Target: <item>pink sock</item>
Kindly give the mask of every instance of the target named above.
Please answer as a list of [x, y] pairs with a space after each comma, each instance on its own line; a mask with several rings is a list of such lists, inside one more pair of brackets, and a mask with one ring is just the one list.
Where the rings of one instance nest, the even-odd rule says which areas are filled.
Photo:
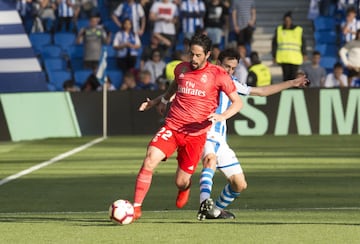
[[145, 169], [142, 167], [139, 172], [136, 181], [135, 190], [134, 203], [135, 207], [137, 205], [142, 205], [144, 199], [150, 187], [152, 179], [153, 172]]

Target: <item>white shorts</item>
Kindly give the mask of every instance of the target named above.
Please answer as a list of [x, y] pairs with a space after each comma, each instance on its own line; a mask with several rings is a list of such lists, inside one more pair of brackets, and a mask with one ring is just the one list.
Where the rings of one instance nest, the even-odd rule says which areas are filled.
[[202, 159], [209, 153], [214, 153], [217, 158], [217, 169], [223, 173], [227, 178], [231, 177], [233, 175], [243, 173], [240, 163], [237, 158], [234, 151], [230, 148], [225, 139], [219, 134], [214, 133], [212, 134], [208, 134], [206, 142], [204, 148]]

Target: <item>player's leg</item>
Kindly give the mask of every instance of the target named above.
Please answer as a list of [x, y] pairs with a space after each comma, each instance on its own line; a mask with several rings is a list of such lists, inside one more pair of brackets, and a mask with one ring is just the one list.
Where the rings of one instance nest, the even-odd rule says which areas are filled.
[[192, 174], [186, 172], [180, 168], [177, 168], [175, 183], [178, 189], [178, 193], [176, 201], [176, 205], [179, 209], [180, 208], [184, 207], [187, 203], [190, 195], [191, 179]]
[[134, 218], [137, 219], [141, 217], [141, 206], [149, 190], [152, 180], [153, 171], [165, 156], [165, 154], [159, 149], [153, 146], [149, 146], [146, 156], [140, 169], [136, 179], [134, 199], [134, 204], [135, 214]]
[[212, 189], [213, 181], [213, 177], [215, 173], [216, 169], [217, 158], [215, 153], [217, 148], [218, 148], [218, 142], [212, 139], [207, 139], [206, 143], [205, 144], [202, 156], [202, 162], [203, 168], [200, 175], [200, 204], [205, 200], [209, 198], [210, 198]]
[[233, 150], [227, 145], [223, 145], [222, 150], [218, 152], [218, 168], [225, 176], [228, 180], [228, 183], [224, 187], [215, 203], [215, 205], [206, 217], [210, 219], [213, 218], [235, 218], [235, 216], [230, 212], [223, 210], [228, 206], [238, 197], [242, 191], [246, 189], [247, 185], [244, 174], [240, 164]]
[[[204, 153], [202, 163], [203, 161], [203, 168], [201, 172], [200, 179], [200, 206], [197, 215], [197, 219], [200, 220], [204, 220], [206, 217], [207, 212], [213, 207], [213, 201], [211, 198], [211, 194], [213, 182], [213, 178], [216, 168], [216, 163], [217, 159], [215, 153], [209, 152], [208, 150], [204, 149]], [[206, 149], [206, 145], [205, 143], [205, 147]]]
[[203, 160], [203, 168], [201, 172], [200, 179], [200, 203], [207, 199], [211, 197], [211, 193], [213, 184], [213, 177], [215, 173], [216, 167], [216, 155], [211, 153], [206, 155]]
[[240, 196], [240, 193], [246, 189], [247, 185], [244, 174], [242, 173], [238, 173], [240, 174], [235, 174], [231, 176], [228, 180], [229, 180], [229, 183], [225, 185], [220, 195], [217, 200], [216, 199], [215, 205], [211, 213], [212, 216], [216, 218], [236, 218], [233, 214], [228, 211], [224, 211], [224, 209], [230, 205], [234, 200]]
[[178, 162], [178, 166], [175, 183], [178, 188], [178, 195], [176, 201], [176, 207], [180, 208], [184, 207], [188, 201], [190, 193], [191, 181], [191, 177], [195, 171], [198, 163], [200, 159], [202, 153], [206, 138], [206, 132], [204, 134], [196, 136], [191, 136], [184, 134], [177, 134], [177, 140], [180, 145], [183, 145], [178, 147], [178, 154], [177, 158]]
[[157, 167], [160, 162], [168, 157], [174, 152], [176, 147], [175, 138], [172, 136], [164, 138], [162, 135], [164, 134], [168, 135], [172, 133], [167, 133], [168, 129], [166, 127], [162, 127], [153, 139], [149, 144], [145, 158], [137, 176], [136, 180], [134, 198], [134, 209], [135, 211], [134, 215], [134, 219], [137, 219], [141, 217], [141, 207], [144, 200], [150, 188], [152, 180], [153, 170]]

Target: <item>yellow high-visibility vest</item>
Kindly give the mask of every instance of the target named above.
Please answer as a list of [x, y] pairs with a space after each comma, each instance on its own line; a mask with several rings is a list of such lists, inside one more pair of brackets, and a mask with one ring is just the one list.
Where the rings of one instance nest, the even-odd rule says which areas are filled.
[[174, 60], [170, 62], [166, 65], [165, 70], [165, 75], [167, 80], [172, 81], [175, 79], [174, 71], [176, 66], [183, 61], [179, 60]]
[[257, 82], [256, 86], [261, 86], [270, 85], [271, 83], [271, 74], [269, 69], [266, 65], [259, 63], [261, 64], [256, 64], [251, 66], [249, 69], [249, 71], [251, 71], [255, 73], [257, 78]]
[[276, 61], [278, 63], [285, 63], [297, 65], [301, 65], [303, 62], [303, 57], [301, 49], [302, 43], [302, 35], [303, 31], [302, 27], [298, 26], [293, 29], [283, 29], [283, 25], [277, 26], [277, 40]]

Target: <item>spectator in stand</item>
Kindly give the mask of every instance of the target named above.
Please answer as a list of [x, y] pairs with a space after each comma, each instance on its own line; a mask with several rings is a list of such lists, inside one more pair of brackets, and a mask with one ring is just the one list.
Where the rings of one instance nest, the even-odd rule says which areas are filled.
[[236, 1], [232, 1], [231, 8], [231, 17], [233, 26], [233, 30], [235, 34], [237, 43], [239, 45], [246, 45], [248, 55], [251, 51], [251, 44], [253, 37], [253, 33], [255, 29], [256, 19], [256, 11], [255, 2], [252, 0], [238, 0]]
[[253, 51], [250, 55], [251, 66], [249, 68], [249, 72], [247, 78], [247, 85], [250, 86], [256, 87], [265, 86], [271, 85], [271, 81], [272, 79], [269, 67], [261, 63], [258, 53]]
[[135, 90], [137, 85], [135, 75], [133, 72], [129, 71], [125, 73], [123, 78], [123, 82], [119, 90], [124, 91]]
[[306, 73], [307, 77], [311, 82], [310, 86], [313, 87], [322, 87], [325, 81], [326, 75], [326, 69], [321, 66], [320, 65], [321, 54], [317, 51], [313, 51], [311, 61], [310, 63], [305, 63], [299, 68], [302, 70]]
[[54, 31], [55, 24], [56, 18], [55, 12], [57, 8], [56, 1], [57, 0], [35, 0], [37, 4], [36, 5], [38, 10], [36, 11], [41, 20], [42, 24], [43, 27], [45, 32], [49, 32], [53, 33]]
[[272, 42], [272, 51], [273, 61], [281, 66], [283, 74], [283, 81], [290, 80], [295, 78], [300, 65], [306, 60], [306, 42], [303, 33], [303, 27], [293, 24], [292, 18], [292, 14], [290, 11], [284, 14], [283, 20], [283, 24], [279, 25], [276, 29]]
[[81, 91], [96, 91], [101, 85], [97, 78], [95, 73], [91, 73], [88, 77], [83, 85], [82, 84]]
[[98, 63], [102, 53], [102, 49], [103, 45], [109, 45], [111, 40], [111, 35], [104, 29], [102, 25], [99, 25], [100, 21], [100, 17], [99, 13], [94, 12], [89, 21], [89, 26], [81, 29], [78, 34], [76, 42], [79, 44], [84, 44], [84, 67], [89, 68], [96, 72], [98, 65]]
[[154, 84], [156, 83], [158, 78], [160, 78], [163, 73], [166, 66], [166, 64], [162, 59], [160, 50], [155, 49], [152, 53], [152, 58], [149, 60], [145, 62], [143, 70], [145, 70], [149, 71], [151, 75], [150, 80], [151, 83]]
[[[347, 9], [350, 7], [353, 7], [358, 15], [360, 14], [359, 12], [360, 8], [360, 1], [358, 0], [333, 0], [330, 2], [334, 2], [335, 5], [337, 5], [337, 11], [340, 12], [342, 18], [345, 18]], [[329, 1], [331, 0], [326, 0]], [[323, 1], [325, 0], [321, 0]], [[329, 16], [331, 16], [330, 14]]]
[[74, 80], [70, 79], [71, 80], [67, 80], [63, 83], [63, 87], [64, 91], [72, 92], [76, 92], [80, 91], [80, 88], [76, 86]]
[[244, 44], [239, 44], [237, 47], [240, 57], [240, 59], [233, 74], [241, 84], [245, 84], [247, 83], [248, 69], [251, 64], [250, 59], [247, 55], [246, 56], [247, 52], [246, 48]]
[[[95, 73], [91, 73], [88, 77], [85, 82], [81, 88], [82, 91], [100, 91], [103, 89], [103, 85], [101, 84], [97, 78]], [[105, 84], [107, 88], [107, 90], [111, 91], [116, 89], [113, 85], [109, 76], [107, 76], [106, 79]]]
[[96, 0], [76, 0], [78, 1], [79, 9], [79, 17], [87, 19], [87, 18], [91, 18], [94, 12], [98, 11], [98, 1]]
[[58, 10], [57, 12], [58, 16], [57, 31], [65, 31], [69, 32], [71, 31], [75, 32], [76, 22], [77, 17], [80, 9], [76, 7], [76, 1], [74, 0], [57, 0]]
[[[115, 91], [116, 89], [116, 88], [112, 83], [111, 79], [108, 76], [107, 79], [105, 81], [105, 85], [108, 91]], [[103, 89], [103, 85], [99, 85], [101, 86], [98, 86], [96, 90], [98, 91], [102, 91]]]
[[150, 71], [146, 70], [143, 70], [138, 73], [139, 80], [135, 89], [138, 90], [150, 90], [155, 91], [153, 90], [158, 90], [158, 86], [157, 84], [152, 82], [152, 75]]
[[112, 19], [116, 25], [120, 28], [122, 28], [122, 23], [123, 23], [125, 19], [130, 19], [133, 24], [133, 31], [138, 35], [141, 37], [145, 31], [146, 23], [146, 18], [144, 10], [141, 4], [136, 2], [135, 0], [125, 0], [124, 2], [120, 3], [113, 13], [112, 15]]
[[360, 77], [357, 77], [353, 78], [353, 79], [351, 83], [351, 87], [360, 87]]
[[307, 18], [308, 19], [312, 21], [314, 21], [319, 15], [319, 0], [310, 0], [309, 5], [308, 11]]
[[[212, 46], [211, 55], [209, 59], [209, 61], [213, 64], [217, 64], [218, 58], [221, 51], [220, 48], [220, 46], [215, 44], [215, 45]], [[210, 36], [209, 38], [211, 39]]]
[[113, 47], [117, 52], [117, 60], [119, 69], [125, 74], [129, 70], [135, 69], [137, 58], [139, 54], [139, 50], [141, 47], [141, 42], [139, 37], [137, 33], [132, 30], [132, 23], [130, 19], [124, 19], [122, 25], [122, 30], [117, 32], [113, 41]]
[[333, 68], [333, 72], [328, 74], [323, 85], [323, 87], [329, 88], [336, 87], [347, 87], [348, 85], [347, 77], [344, 73], [343, 65], [339, 62], [338, 62], [336, 63], [335, 63]]
[[174, 51], [174, 52], [172, 56], [172, 60], [166, 64], [163, 75], [159, 78], [158, 79], [159, 90], [166, 90], [170, 84], [174, 81], [175, 78], [174, 71], [177, 65], [183, 62], [189, 62], [190, 59], [189, 54], [179, 50]]
[[178, 64], [182, 62], [188, 62], [190, 59], [188, 54], [183, 52], [179, 50], [176, 50], [173, 54], [172, 61], [168, 62], [166, 65], [164, 70], [164, 74], [166, 79], [169, 83], [173, 82], [175, 77], [174, 72], [175, 69]]
[[170, 57], [173, 50], [176, 39], [176, 24], [178, 20], [178, 10], [177, 6], [169, 0], [160, 0], [162, 1], [157, 1], [152, 4], [150, 11], [149, 20], [154, 23], [153, 33], [157, 38], [160, 41], [160, 45], [164, 52], [166, 56]]
[[34, 20], [33, 11], [34, 13], [33, 6], [33, 0], [17, 0], [16, 3], [16, 8], [19, 13], [20, 16], [26, 33], [30, 33], [33, 25]]
[[150, 45], [148, 45], [144, 46], [142, 51], [140, 63], [140, 69], [143, 69], [145, 62], [151, 59], [151, 57], [153, 50], [157, 49], [158, 50], [161, 52], [161, 57], [164, 58], [164, 55], [163, 50], [160, 45], [160, 40], [159, 40], [157, 35], [152, 34], [151, 38]]
[[353, 7], [349, 7], [347, 10], [346, 15], [346, 19], [341, 24], [341, 28], [343, 36], [343, 39], [345, 43], [349, 42], [355, 39], [356, 37], [356, 33], [360, 28], [360, 22], [357, 18], [357, 16], [356, 9]]
[[182, 30], [184, 34], [184, 38], [191, 39], [194, 34], [199, 30], [205, 29], [204, 28], [204, 19], [206, 10], [204, 2], [201, 0], [183, 0], [181, 3], [181, 8]]
[[206, 3], [206, 11], [204, 21], [205, 30], [207, 34], [212, 41], [213, 46], [214, 45], [219, 45], [220, 47], [222, 37], [224, 36], [224, 31], [227, 26], [228, 18], [229, 18], [228, 13], [228, 8], [224, 5], [222, 1], [218, 0], [208, 0]]
[[[336, 7], [338, 0], [315, 0], [318, 2], [319, 10], [319, 14], [322, 16], [329, 16], [333, 17], [336, 12], [337, 6]], [[347, 1], [349, 0], [345, 0]]]
[[[143, 8], [144, 9], [145, 19], [145, 28], [143, 36], [144, 36], [147, 38], [149, 38], [151, 36], [152, 28], [153, 30], [152, 24], [149, 20], [150, 9], [152, 5], [153, 1], [154, 0], [139, 0], [139, 2]], [[149, 39], [145, 39], [142, 44], [148, 44]]]
[[351, 41], [347, 43], [340, 49], [339, 54], [341, 60], [345, 66], [348, 70], [348, 85], [349, 87], [351, 83], [353, 78], [359, 76], [360, 74], [360, 30], [357, 30], [355, 40]]

